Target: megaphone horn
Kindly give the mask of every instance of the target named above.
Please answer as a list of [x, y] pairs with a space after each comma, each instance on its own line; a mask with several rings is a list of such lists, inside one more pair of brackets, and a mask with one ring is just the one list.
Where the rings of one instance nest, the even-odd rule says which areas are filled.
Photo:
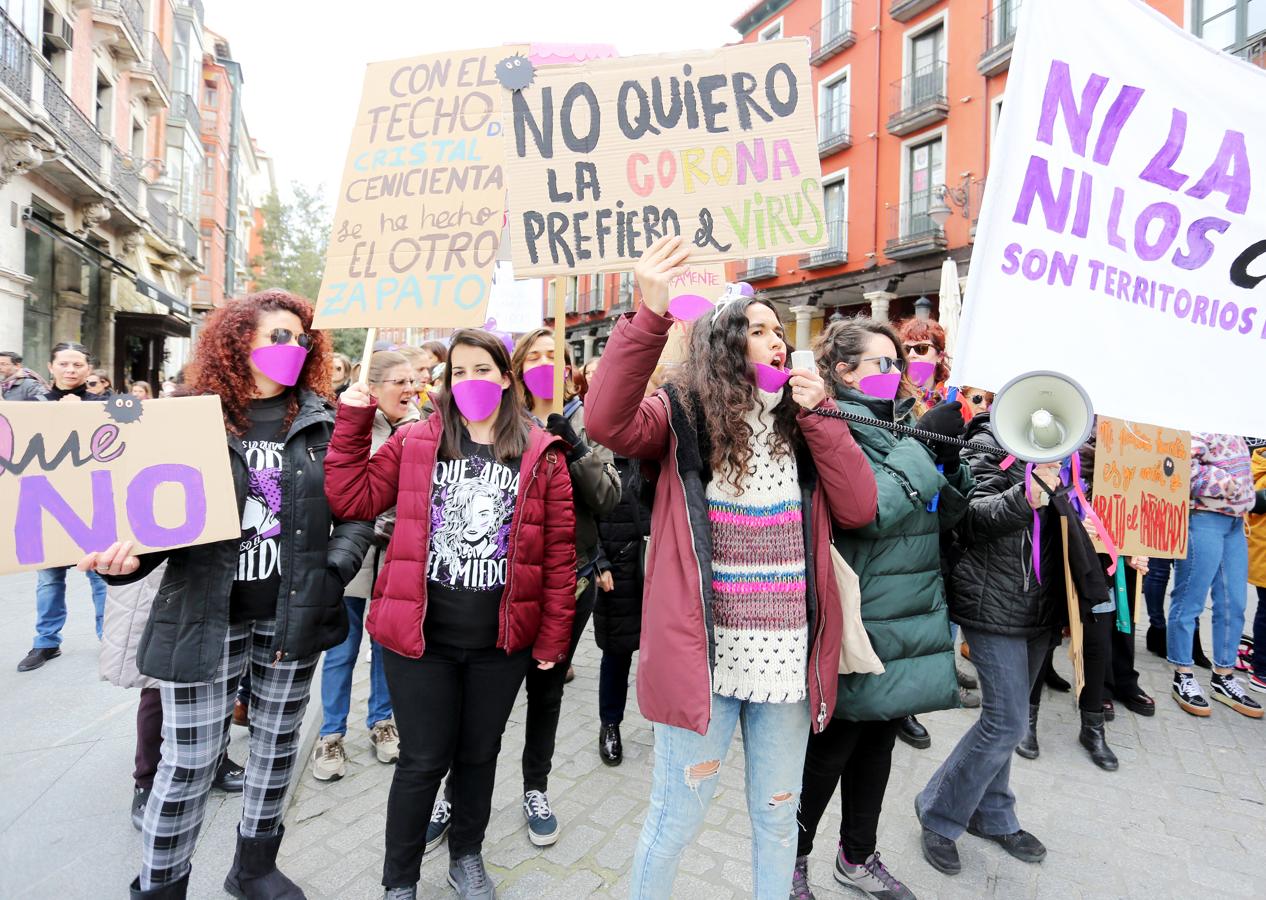
[[1016, 458], [1027, 462], [1044, 463], [1059, 461], [1076, 452], [1089, 437], [1094, 423], [1093, 406], [1085, 389], [1071, 377], [1052, 371], [1034, 371], [1014, 378], [998, 391], [991, 408], [990, 425], [994, 435], [1001, 447]]

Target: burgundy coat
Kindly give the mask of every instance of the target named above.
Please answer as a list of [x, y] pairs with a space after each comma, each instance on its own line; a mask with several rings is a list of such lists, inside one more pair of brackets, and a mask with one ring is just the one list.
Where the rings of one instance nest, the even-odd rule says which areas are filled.
[[[643, 393], [664, 348], [671, 321], [644, 308], [616, 324], [586, 398], [586, 424], [590, 437], [618, 454], [659, 464], [644, 590], [643, 617], [637, 681], [639, 706], [646, 719], [705, 733], [711, 720], [713, 637], [711, 625], [711, 540], [701, 480], [682, 466], [696, 435], [683, 433], [683, 417], [665, 390], [644, 399]], [[845, 422], [801, 411], [798, 420], [810, 457], [801, 478], [805, 496], [807, 585], [812, 642], [807, 683], [815, 732], [823, 730], [834, 708], [842, 630], [840, 599], [830, 556], [831, 524], [847, 529], [869, 524], [876, 514], [877, 490], [872, 470]]]
[[[423, 624], [427, 607], [426, 570], [429, 551], [432, 477], [442, 432], [441, 413], [401, 428], [370, 457], [371, 428], [376, 405], [360, 408], [340, 405], [325, 465], [325, 491], [332, 512], [342, 519], [370, 520], [395, 505], [397, 509], [396, 525], [374, 591], [366, 627], [373, 638], [395, 653], [417, 659], [424, 651]], [[575, 610], [575, 548], [573, 498], [563, 440], [532, 426], [528, 448], [523, 457], [508, 549], [508, 574], [500, 609], [497, 646], [511, 653], [530, 647], [536, 660], [560, 662], [566, 657]]]

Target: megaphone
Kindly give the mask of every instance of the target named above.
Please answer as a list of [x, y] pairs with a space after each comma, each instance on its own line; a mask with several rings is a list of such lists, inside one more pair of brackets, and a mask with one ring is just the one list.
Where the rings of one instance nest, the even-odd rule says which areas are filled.
[[1000, 446], [1010, 454], [1025, 462], [1046, 463], [1062, 460], [1078, 450], [1089, 437], [1094, 423], [1093, 406], [1085, 389], [1071, 377], [1051, 371], [1035, 371], [1015, 377], [997, 392], [990, 411], [990, 427]]

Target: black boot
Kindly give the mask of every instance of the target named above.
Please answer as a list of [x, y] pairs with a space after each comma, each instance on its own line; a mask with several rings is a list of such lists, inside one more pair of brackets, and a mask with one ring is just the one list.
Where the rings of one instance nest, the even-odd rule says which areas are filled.
[[1193, 645], [1192, 652], [1193, 664], [1198, 667], [1208, 670], [1212, 668], [1211, 662], [1205, 654], [1201, 646], [1199, 625], [1197, 624], [1193, 637]]
[[1080, 743], [1086, 748], [1095, 764], [1106, 771], [1116, 771], [1119, 766], [1118, 759], [1106, 743], [1103, 713], [1080, 710], [1081, 728], [1079, 736]]
[[186, 900], [190, 872], [186, 872], [184, 876], [177, 881], [166, 884], [159, 887], [144, 891], [139, 888], [139, 878], [134, 879], [130, 886], [130, 900]]
[[622, 742], [619, 724], [602, 724], [600, 728], [599, 746], [600, 756], [604, 764], [611, 766], [618, 766], [622, 760]]
[[1146, 635], [1146, 649], [1156, 655], [1163, 659], [1167, 658], [1167, 628], [1164, 626], [1159, 627], [1153, 626], [1149, 626]]
[[1038, 705], [1030, 704], [1029, 711], [1029, 726], [1027, 734], [1014, 751], [1020, 756], [1027, 759], [1035, 759], [1039, 756], [1040, 750], [1036, 733], [1036, 728], [1040, 706]]
[[279, 826], [277, 834], [262, 838], [245, 838], [238, 832], [237, 847], [232, 867], [224, 883], [224, 890], [240, 900], [306, 900], [305, 895], [301, 889], [276, 868], [276, 858], [284, 833], [284, 826]]
[[910, 746], [919, 749], [928, 749], [931, 745], [930, 734], [913, 715], [903, 717], [898, 733], [901, 740]]

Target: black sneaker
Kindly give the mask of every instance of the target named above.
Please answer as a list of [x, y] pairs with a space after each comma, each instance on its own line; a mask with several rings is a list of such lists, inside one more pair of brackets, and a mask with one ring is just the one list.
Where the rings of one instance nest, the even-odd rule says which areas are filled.
[[48, 661], [61, 655], [60, 649], [56, 647], [49, 648], [33, 648], [17, 666], [17, 672], [25, 672], [40, 668]]
[[1222, 675], [1215, 672], [1211, 677], [1211, 687], [1214, 699], [1219, 701], [1245, 716], [1259, 719], [1263, 717], [1263, 707], [1247, 694], [1233, 674]]
[[452, 807], [450, 803], [441, 797], [437, 799], [433, 807], [433, 812], [427, 828], [424, 854], [438, 847], [444, 840], [451, 824]]
[[1192, 715], [1199, 717], [1207, 717], [1211, 714], [1211, 710], [1193, 673], [1175, 672], [1173, 679], [1172, 694], [1179, 706], [1185, 711]]
[[137, 831], [141, 831], [143, 827], [143, 822], [151, 790], [148, 788], [134, 787], [134, 795], [131, 807], [131, 820], [134, 827]]

